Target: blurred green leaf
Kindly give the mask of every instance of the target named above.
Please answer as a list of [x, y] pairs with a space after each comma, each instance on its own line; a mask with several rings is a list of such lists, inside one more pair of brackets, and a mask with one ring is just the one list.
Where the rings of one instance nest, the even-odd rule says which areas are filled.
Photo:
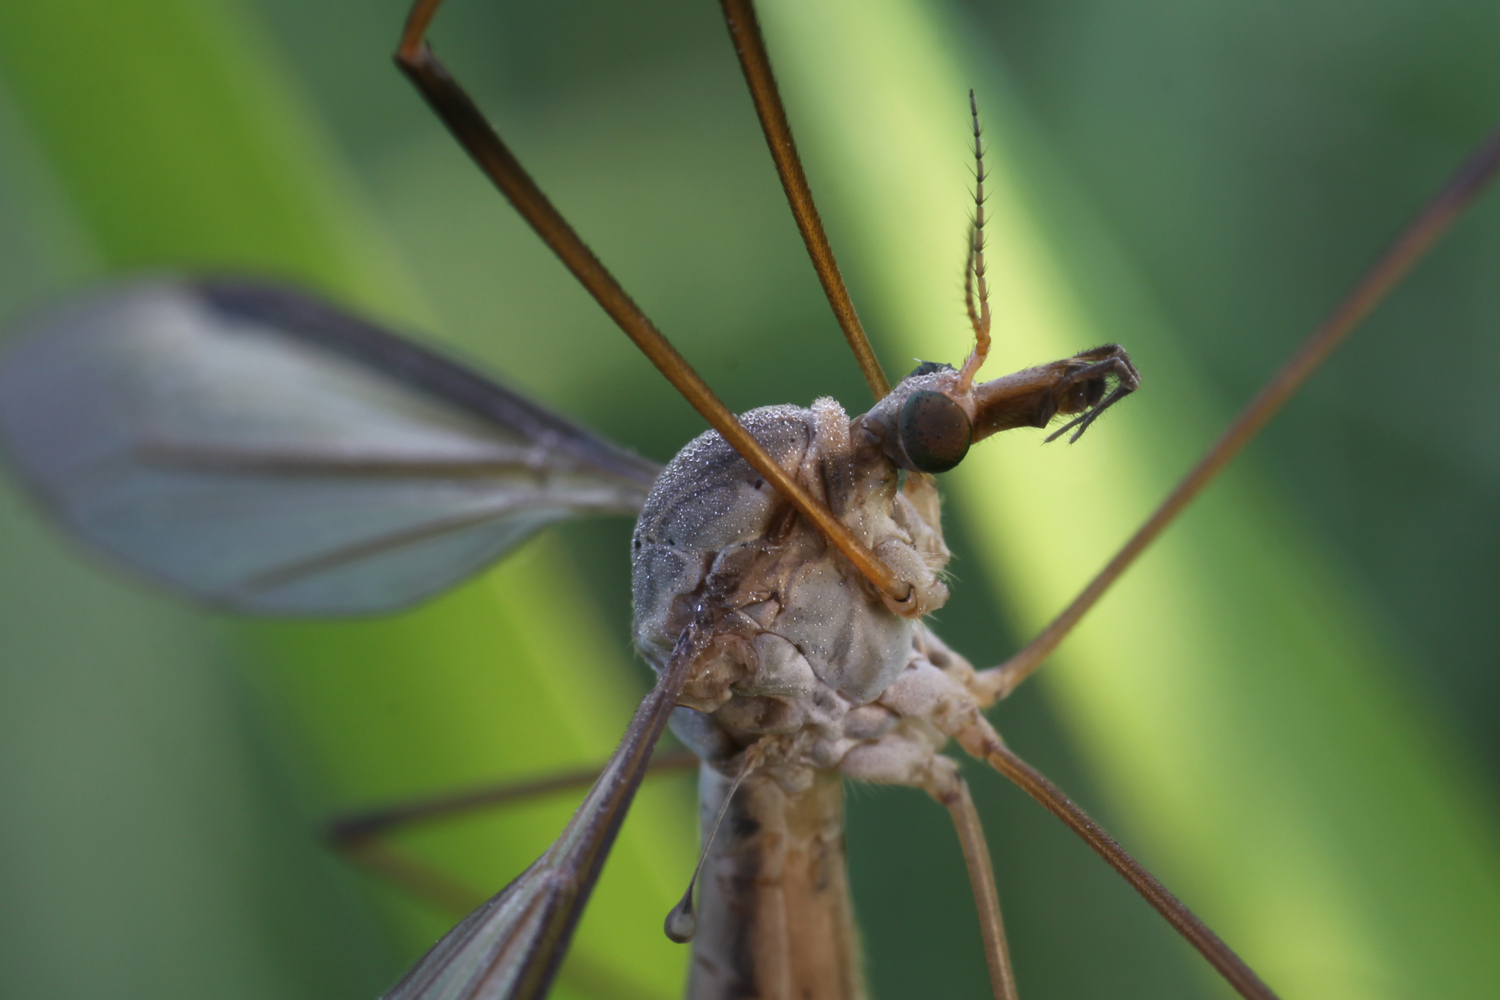
[[[1289, 996], [1483, 996], [1500, 976], [1500, 954], [1487, 945], [1500, 921], [1500, 863], [1493, 812], [1474, 774], [1371, 636], [1379, 633], [1271, 494], [1239, 471], [1217, 484], [1090, 616], [1045, 671], [1046, 684], [1145, 858], [1275, 987]], [[1063, 259], [1066, 251], [1104, 238], [1088, 220], [1048, 209], [1076, 195], [1037, 142], [996, 65], [962, 43], [961, 28], [940, 6], [900, 0], [854, 5], [831, 0], [817, 5], [764, 4], [806, 134], [839, 180], [838, 196], [858, 205], [859, 247], [902, 351], [956, 362], [967, 348], [952, 286], [963, 243], [967, 196], [951, 150], [966, 110], [958, 98], [976, 80], [988, 129], [990, 269], [1001, 363], [1012, 367], [1117, 339], [1130, 345], [1145, 375], [1145, 389], [1073, 448], [1043, 448], [1023, 433], [978, 449], [953, 476], [963, 516], [1017, 619], [1033, 632], [1072, 597], [1187, 467], [1206, 430], [1224, 419], [1205, 400], [1122, 263], [1095, 249], [1090, 273]]]
[[[108, 271], [160, 267], [264, 271], [316, 287], [378, 315], [410, 318], [431, 315], [247, 13], [233, 4], [168, 0], [123, 5], [80, 1], [0, 12], [5, 78], [48, 164]], [[603, 642], [557, 545], [538, 542], [494, 574], [420, 610], [375, 623], [238, 627], [238, 641], [266, 652], [248, 675], [287, 723], [322, 803], [351, 804], [424, 793], [455, 784], [603, 760], [622, 730], [636, 695], [615, 643]], [[603, 977], [671, 995], [681, 978], [684, 956], [636, 909], [666, 913], [692, 860], [693, 812], [674, 786], [642, 796], [579, 935], [578, 961], [563, 970], [563, 981]], [[412, 838], [413, 849], [473, 884], [479, 896], [495, 891], [540, 852], [572, 807], [548, 801], [487, 829], [458, 826], [452, 833]], [[407, 958], [461, 914], [431, 915], [409, 901], [400, 906]], [[220, 951], [195, 954], [194, 962], [238, 978], [247, 996], [282, 992], [243, 955], [235, 973]], [[138, 673], [136, 643], [121, 639], [130, 652], [85, 664], [90, 672], [127, 686]], [[54, 996], [42, 968], [66, 964], [62, 952], [17, 957], [18, 979]], [[149, 996], [169, 995], [173, 964], [143, 954], [142, 987]], [[51, 659], [75, 669], [78, 650], [56, 638], [26, 667], [46, 674]], [[244, 911], [246, 899], [230, 896], [188, 903], [186, 910]], [[140, 846], [171, 858], [171, 831], [161, 827], [162, 843]], [[220, 865], [244, 864], [232, 848], [217, 859]], [[95, 611], [79, 627], [108, 627]], [[274, 968], [282, 959], [272, 951], [257, 958]], [[152, 758], [139, 756], [131, 767], [152, 767]], [[215, 991], [196, 981], [194, 996]]]

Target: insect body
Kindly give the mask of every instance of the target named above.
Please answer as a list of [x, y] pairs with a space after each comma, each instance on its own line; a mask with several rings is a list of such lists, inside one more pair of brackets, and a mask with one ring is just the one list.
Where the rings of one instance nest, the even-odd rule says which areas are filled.
[[[721, 590], [711, 644], [686, 688], [674, 720], [678, 734], [704, 759], [705, 817], [712, 817], [727, 790], [718, 773], [734, 775], [748, 746], [756, 748], [758, 766], [738, 795], [724, 840], [711, 844], [689, 996], [781, 995], [793, 987], [823, 997], [858, 996], [859, 967], [843, 865], [840, 775], [952, 793], [957, 780], [951, 761], [935, 753], [947, 737], [934, 723], [962, 718], [965, 689], [930, 665], [924, 629], [860, 583], [816, 531], [789, 516], [785, 503], [714, 433], [692, 442], [665, 470], [642, 513], [633, 540], [637, 645], [661, 668], [706, 588]], [[741, 418], [782, 463], [827, 501], [899, 575], [921, 591], [918, 605], [935, 610], [947, 597], [937, 574], [947, 562], [932, 483], [914, 476], [910, 492], [898, 490], [897, 470], [859, 419], [852, 422], [834, 401], [824, 398], [810, 410], [783, 406], [753, 411]], [[917, 388], [889, 396], [888, 419]]]
[[[636, 643], [660, 670], [706, 594], [715, 598], [713, 635], [673, 717], [677, 734], [704, 760], [705, 818], [713, 817], [731, 790], [725, 779], [753, 764], [719, 841], [710, 822], [704, 832], [709, 858], [689, 996], [701, 998], [807, 993], [822, 997], [859, 996], [859, 966], [843, 864], [840, 778], [913, 786], [946, 803], [961, 794], [956, 766], [938, 751], [953, 737], [978, 748], [997, 738], [979, 711], [988, 694], [972, 668], [915, 619], [940, 608], [949, 595], [940, 575], [948, 562], [935, 483], [920, 468], [937, 453], [950, 466], [969, 445], [971, 424], [991, 433], [1020, 409], [1010, 379], [970, 389], [951, 367], [924, 365], [864, 416], [850, 419], [839, 404], [824, 397], [808, 409], [786, 406], [751, 411], [740, 418], [782, 465], [829, 505], [914, 592], [899, 606], [875, 592], [715, 433], [690, 443], [664, 470], [642, 512], [633, 537]], [[1101, 401], [1105, 380], [1096, 376], [1071, 383], [1053, 379], [1042, 424], [1058, 409], [1057, 397]]]
[[[901, 441], [901, 446], [906, 454], [907, 459], [912, 459], [916, 468], [935, 468], [948, 460], [953, 459], [953, 454], [963, 449], [946, 448], [935, 448], [931, 451], [921, 448], [922, 454], [912, 454], [912, 448], [907, 448], [905, 443]], [[199, 471], [202, 471], [201, 464], [205, 457], [218, 457], [222, 460], [222, 456], [207, 456], [201, 451], [194, 453], [186, 448], [177, 447], [173, 448], [159, 448], [153, 456], [147, 455], [159, 466], [163, 459], [168, 463], [177, 462], [180, 469], [182, 465], [190, 465], [194, 462], [199, 462]], [[274, 589], [278, 583], [287, 582], [287, 577], [276, 577], [274, 573], [269, 577], [264, 574], [255, 574], [256, 579], [252, 580], [251, 591], [267, 591], [267, 589]], [[370, 472], [380, 472], [381, 462], [370, 462], [366, 461], [362, 463], [358, 462], [347, 463], [349, 467], [347, 471], [358, 469], [366, 474]], [[333, 564], [324, 564], [322, 565], [302, 565], [295, 567], [297, 571], [314, 570], [325, 570]], [[246, 456], [233, 456], [240, 460], [240, 471], [245, 471], [255, 465], [255, 462], [245, 462]], [[279, 467], [284, 473], [291, 464], [286, 461], [284, 456], [278, 456]], [[234, 464], [230, 463], [220, 462], [220, 467], [217, 472], [225, 472], [224, 466]], [[747, 697], [775, 697], [764, 694], [752, 694]], [[750, 790], [756, 790], [757, 786], [751, 777]], [[261, 463], [261, 471], [266, 471], [266, 463]], [[769, 789], [767, 785], [762, 783], [759, 789]], [[939, 434], [939, 442], [948, 440]], [[378, 555], [378, 553], [360, 553], [360, 555]], [[831, 814], [833, 810], [823, 810], [823, 814]], [[254, 456], [257, 462], [265, 456]], [[348, 547], [345, 547], [344, 555], [348, 555]], [[739, 841], [729, 840], [730, 845]], [[490, 460], [496, 457], [490, 454]], [[172, 442], [172, 444], [180, 444], [180, 442]], [[808, 843], [816, 843], [816, 841], [808, 841]], [[388, 472], [390, 466], [386, 466]], [[295, 572], [292, 576], [298, 576]], [[744, 664], [744, 659], [740, 665]]]

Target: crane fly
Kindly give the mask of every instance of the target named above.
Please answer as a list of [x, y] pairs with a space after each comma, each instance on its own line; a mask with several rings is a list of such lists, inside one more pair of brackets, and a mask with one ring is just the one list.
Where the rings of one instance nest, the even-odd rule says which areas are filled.
[[[867, 417], [851, 422], [834, 403], [749, 418], [747, 435], [611, 281], [425, 48], [422, 37], [437, 3], [417, 6], [399, 58], [453, 132], [617, 321], [718, 430], [683, 452], [675, 495], [648, 464], [461, 368], [293, 291], [233, 279], [146, 284], [107, 293], [56, 318], [10, 361], [2, 391], [10, 453], [64, 522], [122, 559], [213, 603], [253, 613], [355, 613], [395, 607], [450, 585], [545, 525], [576, 514], [652, 508], [646, 490], [658, 488], [657, 522], [638, 527], [639, 549], [677, 559], [681, 481], [748, 487], [753, 530], [733, 540], [752, 554], [702, 573], [658, 602], [654, 592], [681, 570], [637, 568], [638, 640], [663, 677], [566, 835], [537, 865], [443, 940], [392, 997], [531, 996], [544, 991], [654, 743], [675, 704], [701, 711], [679, 723], [741, 828], [768, 815], [764, 797], [811, 795], [826, 816], [837, 812], [837, 791], [802, 772], [836, 772], [921, 786], [953, 810], [972, 870], [997, 997], [1015, 994], [984, 850], [962, 780], [901, 726], [928, 725], [999, 769], [1068, 822], [1165, 913], [1246, 996], [1271, 995], [1228, 950], [969, 711], [1006, 694], [1036, 668], [1102, 589], [1233, 453], [1489, 177], [1496, 155], [1493, 141], [1423, 215], [1119, 559], [1038, 641], [999, 669], [975, 673], [926, 629], [901, 624], [941, 605], [943, 550], [931, 477], [956, 465], [973, 438], [1074, 413], [1073, 433], [1137, 384], [1130, 361], [1113, 346], [985, 383], [974, 382], [984, 346], [956, 368], [924, 365], [889, 392], [863, 339], [810, 205], [748, 5], [725, 2], [731, 28], [808, 247], [878, 401]], [[736, 647], [795, 630], [778, 616], [812, 615], [786, 582], [813, 566], [814, 591], [845, 590], [860, 654], [847, 663], [824, 652], [813, 673], [853, 711], [877, 708], [839, 732], [856, 746], [808, 747], [786, 738], [786, 693], [743, 673], [782, 654]], [[754, 957], [790, 976], [823, 976], [818, 995], [853, 995], [859, 990], [844, 902], [820, 903], [833, 917], [816, 944], [782, 933], [784, 957], [765, 942]], [[750, 933], [704, 905], [705, 962], [721, 969], [695, 995], [727, 995], [768, 972], [707, 961]], [[905, 552], [878, 532], [849, 530], [865, 495], [896, 509]], [[966, 267], [971, 317], [981, 346], [988, 334], [982, 243], [975, 238]], [[897, 676], [857, 677], [859, 665], [889, 660], [892, 646], [903, 651]], [[223, 389], [246, 372], [274, 391], [251, 398]], [[812, 631], [792, 643], [806, 661], [823, 641]], [[786, 469], [797, 449], [817, 474]], [[161, 517], [161, 495], [178, 497], [173, 517]], [[787, 425], [801, 426], [802, 444], [787, 444]], [[705, 731], [704, 713], [725, 713]]]

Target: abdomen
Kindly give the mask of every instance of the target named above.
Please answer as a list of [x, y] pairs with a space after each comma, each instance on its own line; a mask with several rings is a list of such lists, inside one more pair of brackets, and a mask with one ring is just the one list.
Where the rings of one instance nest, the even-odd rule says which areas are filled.
[[[694, 941], [688, 1000], [856, 1000], [865, 996], [845, 863], [842, 782], [837, 774], [820, 772], [807, 790], [791, 796], [768, 777], [752, 776], [740, 786], [710, 851], [700, 881], [698, 934]], [[731, 782], [705, 764], [700, 771], [701, 814], [710, 824]]]

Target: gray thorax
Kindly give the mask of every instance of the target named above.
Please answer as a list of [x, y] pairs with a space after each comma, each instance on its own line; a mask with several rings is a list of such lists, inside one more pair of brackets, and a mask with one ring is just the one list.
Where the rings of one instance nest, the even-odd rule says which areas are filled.
[[659, 670], [679, 633], [707, 601], [715, 623], [714, 640], [693, 672], [673, 721], [674, 732], [706, 761], [724, 767], [743, 747], [768, 736], [764, 769], [791, 793], [811, 782], [816, 771], [835, 771], [867, 780], [929, 787], [949, 766], [935, 757], [957, 717], [968, 715], [967, 664], [947, 651], [915, 619], [945, 602], [948, 592], [939, 575], [947, 561], [931, 480], [902, 475], [859, 420], [851, 421], [832, 399], [819, 399], [810, 409], [786, 405], [753, 410], [740, 419], [776, 460], [851, 527], [876, 554], [915, 589], [906, 608], [894, 608], [713, 431], [687, 444], [660, 476], [640, 516], [632, 541], [636, 644]]

